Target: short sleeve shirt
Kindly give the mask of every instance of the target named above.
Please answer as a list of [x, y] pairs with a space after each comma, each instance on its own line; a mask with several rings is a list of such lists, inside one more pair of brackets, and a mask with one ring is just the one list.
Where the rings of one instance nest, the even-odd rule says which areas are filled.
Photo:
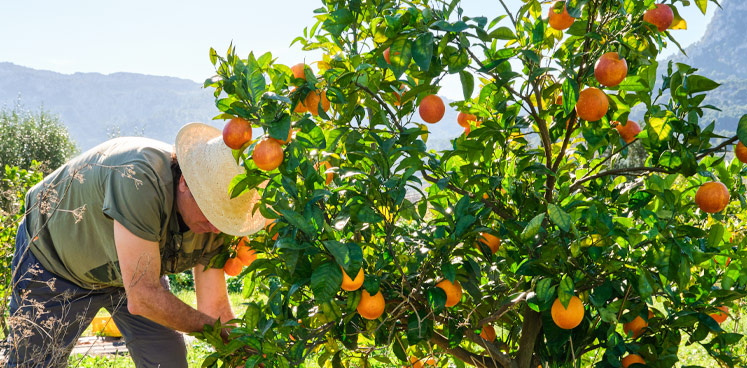
[[190, 231], [180, 231], [175, 202], [175, 180], [172, 165], [172, 146], [155, 140], [138, 137], [126, 137], [109, 140], [76, 157], [45, 178], [27, 193], [26, 202], [27, 213], [26, 220], [31, 250], [46, 269], [84, 288], [123, 287], [113, 233], [113, 220], [117, 221], [137, 237], [158, 243], [161, 257], [161, 274], [178, 273], [200, 264], [207, 265], [211, 257], [220, 251], [224, 238], [215, 234], [196, 234]]

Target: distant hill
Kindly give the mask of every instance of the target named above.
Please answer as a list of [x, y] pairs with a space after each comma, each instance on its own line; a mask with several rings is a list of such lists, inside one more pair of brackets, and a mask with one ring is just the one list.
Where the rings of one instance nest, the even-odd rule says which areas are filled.
[[[721, 112], [708, 110], [701, 121], [701, 125], [706, 125], [715, 119], [716, 123], [716, 131], [735, 132], [740, 117], [747, 113], [747, 68], [743, 65], [747, 57], [747, 45], [744, 41], [744, 36], [747, 32], [747, 23], [743, 17], [747, 14], [747, 2], [742, 0], [722, 0], [720, 8], [716, 9], [703, 37], [698, 41], [685, 49], [687, 57], [680, 53], [666, 60], [660, 62], [660, 75], [664, 72], [668, 61], [681, 62], [699, 69], [698, 73], [723, 84], [718, 88], [709, 92], [703, 104], [711, 104], [722, 110]], [[707, 6], [716, 6], [709, 2]], [[675, 36], [677, 31], [672, 31]]]
[[[222, 129], [223, 121], [210, 120], [220, 111], [215, 107], [212, 89], [203, 89], [201, 84], [185, 79], [129, 73], [117, 73], [106, 75], [95, 73], [76, 73], [71, 75], [32, 69], [10, 63], [0, 63], [0, 107], [10, 108], [19, 101], [26, 109], [35, 110], [42, 106], [45, 110], [58, 115], [81, 150], [85, 150], [115, 135], [140, 135], [172, 143], [179, 128], [187, 122], [201, 121]], [[428, 126], [431, 133], [428, 146], [436, 149], [448, 147], [450, 139], [462, 133], [462, 129], [455, 123], [457, 113], [447, 106], [447, 111], [442, 123]], [[413, 119], [419, 121], [417, 116]]]

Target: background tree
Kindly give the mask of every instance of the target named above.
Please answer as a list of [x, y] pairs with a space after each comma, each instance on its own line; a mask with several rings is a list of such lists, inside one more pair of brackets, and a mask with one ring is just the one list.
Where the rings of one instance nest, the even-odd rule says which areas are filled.
[[49, 173], [64, 163], [77, 152], [76, 144], [70, 137], [67, 129], [56, 115], [42, 109], [36, 112], [25, 109], [22, 105], [18, 104], [11, 109], [5, 108], [0, 109], [0, 161], [3, 165], [16, 166], [22, 169], [31, 169], [33, 159], [43, 164], [44, 174]]
[[[335, 367], [382, 365], [509, 367], [555, 366], [593, 361], [598, 367], [619, 367], [641, 362], [654, 367], [674, 367], [681, 342], [700, 343], [720, 364], [736, 365], [745, 354], [741, 335], [724, 331], [719, 323], [746, 292], [747, 279], [741, 222], [744, 218], [744, 167], [740, 161], [723, 159], [736, 141], [747, 142], [747, 118], [740, 122], [738, 137], [721, 137], [713, 133], [714, 124], [702, 122], [704, 93], [719, 86], [685, 64], [669, 64], [666, 75], [658, 76], [656, 57], [666, 42], [676, 42], [669, 30], [687, 26], [676, 11], [688, 1], [655, 4], [652, 0], [571, 0], [549, 4], [527, 0], [516, 13], [495, 14], [474, 17], [463, 14], [458, 2], [328, 0], [315, 13], [317, 23], [296, 40], [307, 50], [322, 49], [323, 61], [289, 67], [275, 63], [270, 53], [240, 59], [231, 46], [225, 56], [209, 51], [218, 74], [204, 84], [214, 88], [221, 119], [241, 117], [265, 132], [233, 152], [247, 171], [233, 180], [232, 196], [257, 188], [263, 199], [257, 210], [270, 220], [267, 230], [249, 238], [249, 246], [261, 256], [242, 272], [266, 297], [251, 303], [226, 345], [214, 325], [199, 335], [218, 349], [203, 364], [298, 366], [312, 353]], [[462, 124], [466, 131], [444, 152], [426, 151], [427, 127], [411, 121], [416, 111], [426, 123]], [[465, 99], [451, 104], [464, 114], [459, 122], [439, 121], [445, 107], [437, 95], [440, 81], [447, 73], [460, 76]], [[612, 165], [630, 154], [630, 144], [641, 144], [633, 165]], [[628, 122], [631, 107], [646, 106], [644, 121]], [[213, 260], [218, 267], [235, 255], [227, 252]], [[528, 145], [527, 136], [539, 136], [540, 146]], [[704, 13], [709, 2], [700, 0], [695, 3]]]

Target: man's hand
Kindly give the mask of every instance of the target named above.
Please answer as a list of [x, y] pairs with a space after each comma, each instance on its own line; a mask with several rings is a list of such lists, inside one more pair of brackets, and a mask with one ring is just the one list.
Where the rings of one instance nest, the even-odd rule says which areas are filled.
[[215, 324], [216, 318], [195, 309], [184, 303], [161, 285], [160, 280], [160, 272], [161, 262], [159, 248], [157, 243], [137, 237], [118, 222], [114, 220], [114, 238], [124, 285], [128, 301], [127, 307], [130, 313], [143, 316], [166, 327], [185, 332], [197, 332], [202, 331], [205, 324]]

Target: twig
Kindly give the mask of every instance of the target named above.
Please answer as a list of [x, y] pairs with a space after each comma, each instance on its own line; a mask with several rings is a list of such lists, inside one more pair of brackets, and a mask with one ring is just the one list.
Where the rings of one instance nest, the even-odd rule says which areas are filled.
[[636, 167], [632, 168], [627, 168], [613, 169], [601, 172], [598, 174], [581, 179], [577, 181], [570, 186], [570, 192], [573, 192], [575, 190], [585, 182], [597, 179], [605, 176], [616, 175], [635, 175], [637, 176], [644, 175], [651, 172], [658, 172], [670, 174], [674, 172], [665, 169], [656, 167]]
[[738, 140], [738, 136], [735, 135], [735, 136], [730, 139], [723, 142], [719, 145], [700, 154], [700, 155], [696, 156], [696, 160], [698, 160], [706, 156], [723, 148], [728, 145], [733, 143]]

